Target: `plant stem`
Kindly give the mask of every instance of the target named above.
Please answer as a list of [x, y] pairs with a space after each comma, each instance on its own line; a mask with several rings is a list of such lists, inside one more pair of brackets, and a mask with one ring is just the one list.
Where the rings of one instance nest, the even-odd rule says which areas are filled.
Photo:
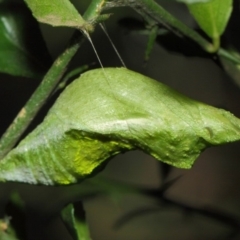
[[71, 42], [70, 46], [57, 58], [47, 73], [44, 77], [42, 81], [35, 91], [25, 105], [20, 111], [12, 123], [3, 135], [0, 141], [0, 159], [14, 146], [29, 125], [40, 109], [44, 104], [48, 98], [48, 97], [54, 89], [65, 72], [66, 68], [70, 61], [77, 51], [83, 41], [83, 36], [80, 40], [75, 35]]
[[[65, 72], [69, 63], [78, 50], [82, 44], [84, 40], [83, 35], [78, 31], [76, 31], [70, 41], [67, 47], [63, 53], [57, 58], [47, 73], [40, 84], [25, 105], [20, 111], [12, 123], [5, 132], [2, 136], [0, 140], [0, 160], [13, 148], [29, 125], [46, 101], [59, 82], [61, 78]], [[85, 21], [91, 20], [91, 21], [99, 16], [105, 1], [101, 0], [93, 0], [86, 11], [84, 15]]]
[[164, 25], [168, 28], [174, 28], [176, 32], [177, 35], [182, 34], [188, 37], [197, 43], [206, 51], [210, 53], [216, 50], [212, 44], [210, 43], [199, 34], [195, 31], [190, 28], [176, 18], [168, 12], [157, 3], [153, 0], [120, 0], [124, 2], [126, 6], [129, 6], [133, 8], [138, 12], [145, 18], [149, 19], [150, 18], [154, 19], [156, 22]]
[[84, 14], [84, 16], [83, 16], [85, 20], [90, 21], [94, 21], [100, 16], [101, 12], [103, 9], [106, 2], [106, 0], [92, 0], [91, 3], [88, 8]]
[[206, 52], [211, 53], [217, 53], [221, 57], [223, 56], [229, 60], [236, 64], [240, 64], [240, 59], [232, 55], [232, 54], [221, 48], [219, 48], [219, 40], [217, 38], [213, 44], [209, 42], [194, 30], [190, 28], [173, 16], [153, 0], [110, 0], [105, 7], [108, 8], [128, 6], [132, 7], [134, 9], [145, 18], [148, 23], [150, 18], [156, 21], [156, 22], [162, 24], [178, 35], [182, 35], [186, 36], [191, 39], [202, 47]]
[[237, 56], [236, 56], [228, 51], [224, 49], [220, 48], [217, 53], [218, 53], [219, 57], [222, 57], [230, 61], [235, 64], [239, 65], [240, 63], [240, 58]]

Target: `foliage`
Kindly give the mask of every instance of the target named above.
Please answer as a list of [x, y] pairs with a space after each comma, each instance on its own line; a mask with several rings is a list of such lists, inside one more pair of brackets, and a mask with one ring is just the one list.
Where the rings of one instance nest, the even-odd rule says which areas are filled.
[[201, 28], [205, 31], [205, 33], [215, 41], [219, 42], [219, 39], [221, 35], [224, 31], [228, 22], [230, 16], [232, 11], [232, 0], [213, 0], [206, 3], [199, 3], [191, 4], [188, 6], [190, 11], [193, 15], [196, 20], [199, 24]]
[[[41, 78], [49, 66], [50, 62], [48, 53], [45, 45], [42, 38], [37, 21], [33, 19], [30, 11], [26, 7], [23, 2], [15, 1], [1, 1], [0, 4], [0, 47], [1, 51], [0, 58], [0, 66], [1, 72], [7, 73], [16, 76], [23, 76], [35, 78]], [[30, 43], [29, 39], [29, 32], [32, 32], [31, 41]]]
[[[159, 27], [163, 25], [167, 30], [164, 35], [180, 34], [196, 44], [203, 53], [219, 58], [224, 64], [226, 72], [231, 76], [228, 66], [229, 62], [238, 73], [240, 61], [238, 52], [224, 47], [221, 41], [232, 13], [233, 0], [178, 0], [185, 4], [203, 32], [204, 36], [184, 24], [153, 0], [92, 0], [82, 17], [71, 1], [65, 0], [25, 0], [27, 7], [22, 1], [4, 0], [0, 2], [1, 9], [0, 14], [0, 71], [15, 76], [23, 76], [37, 79], [43, 77], [43, 81], [3, 135], [0, 141], [0, 181], [5, 182], [18, 182], [30, 184], [55, 185], [67, 185], [80, 182], [101, 171], [112, 156], [130, 150], [139, 149], [163, 162], [179, 168], [191, 168], [199, 154], [208, 147], [240, 140], [240, 120], [231, 113], [188, 98], [165, 85], [139, 73], [123, 68], [101, 68], [88, 71], [77, 78], [64, 89], [41, 123], [27, 136], [23, 137], [24, 132], [47, 99], [66, 82], [64, 75], [70, 62], [82, 44], [84, 37], [90, 39], [89, 34], [93, 32], [97, 24], [107, 20], [114, 8], [130, 6], [142, 16], [149, 31], [149, 44], [147, 48], [147, 59], [158, 34]], [[66, 49], [55, 61], [46, 74], [45, 72], [51, 61], [36, 21], [56, 27], [68, 27], [76, 30]], [[69, 201], [62, 212], [62, 217], [73, 239], [90, 239], [85, 218], [80, 220], [75, 218], [73, 202]], [[37, 39], [29, 44], [28, 29], [34, 29]], [[0, 231], [6, 239], [16, 239], [15, 232]], [[111, 196], [115, 190], [109, 185], [105, 188], [101, 186], [101, 191]], [[131, 191], [147, 193], [132, 186]], [[20, 5], [19, 14], [15, 14], [13, 9]], [[116, 188], [121, 192], [121, 185], [115, 184]], [[123, 186], [124, 191], [128, 192], [128, 187]], [[13, 201], [18, 209], [20, 205]], [[37, 46], [39, 52], [33, 51]], [[205, 36], [211, 38], [211, 43]], [[34, 18], [29, 13], [29, 8]]]

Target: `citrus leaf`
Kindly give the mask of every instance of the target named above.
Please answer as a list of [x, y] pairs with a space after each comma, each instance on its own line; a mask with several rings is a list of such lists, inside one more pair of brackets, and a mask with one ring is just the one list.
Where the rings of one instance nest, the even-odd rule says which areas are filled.
[[210, 0], [212, 1], [205, 2], [201, 2], [193, 4], [189, 4], [188, 7], [191, 13], [202, 29], [208, 36], [215, 39], [220, 37], [223, 32], [224, 32], [232, 11], [232, 7], [233, 1], [231, 0]]
[[76, 8], [73, 6], [69, 0], [40, 0], [42, 1], [36, 0], [25, 0], [25, 1], [31, 10], [35, 18], [40, 22], [52, 25], [53, 26], [62, 26], [71, 27], [79, 29], [83, 29], [87, 27], [88, 25], [81, 16], [78, 12]]
[[190, 168], [199, 155], [206, 147], [240, 140], [240, 120], [227, 111], [215, 108], [188, 98], [182, 95], [161, 83], [135, 72], [122, 68], [108, 68], [88, 71], [68, 86], [51, 109], [43, 122], [0, 162], [0, 180], [5, 181], [15, 181], [46, 185], [75, 183], [90, 176], [106, 163], [109, 158], [121, 152], [133, 149], [141, 149], [161, 161], [180, 168]]
[[5, 0], [0, 2], [0, 72], [10, 74], [16, 76], [21, 76], [33, 78], [42, 78], [42, 77], [48, 68], [51, 62], [51, 59], [44, 42], [37, 22], [32, 16], [31, 12], [29, 10], [23, 2], [14, 0]]

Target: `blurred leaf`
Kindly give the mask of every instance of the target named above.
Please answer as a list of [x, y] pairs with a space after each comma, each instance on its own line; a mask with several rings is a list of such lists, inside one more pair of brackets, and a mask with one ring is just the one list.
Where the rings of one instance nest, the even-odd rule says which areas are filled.
[[68, 184], [75, 183], [101, 170], [109, 158], [119, 153], [134, 149], [140, 149], [161, 161], [180, 168], [190, 168], [198, 156], [206, 147], [240, 140], [240, 120], [230, 113], [187, 98], [167, 86], [140, 74], [124, 68], [108, 68], [89, 71], [85, 73], [66, 88], [54, 105], [43, 122], [0, 162], [0, 180], [5, 181], [16, 181], [36, 184], [39, 183], [48, 185], [59, 184]]
[[51, 59], [48, 53], [44, 42], [42, 38], [38, 24], [32, 16], [30, 12], [23, 2], [14, 0], [5, 0], [0, 2], [0, 72], [8, 73], [15, 76], [21, 76], [33, 78], [41, 78], [47, 69], [50, 64]]
[[224, 31], [225, 29], [231, 14], [233, 1], [231, 0], [212, 0], [208, 2], [201, 2], [193, 4], [189, 4], [188, 7], [191, 13], [202, 29], [208, 36], [214, 39], [219, 38]]
[[121, 198], [127, 194], [139, 194], [145, 191], [145, 189], [138, 186], [125, 183], [115, 180], [97, 176], [92, 178], [88, 179], [82, 183], [81, 184], [81, 191], [79, 188], [79, 192], [82, 193], [83, 198], [88, 196], [92, 194], [92, 196], [98, 194], [106, 195], [112, 199], [112, 200], [117, 201], [121, 200]]
[[18, 240], [18, 238], [16, 236], [14, 231], [10, 225], [10, 219], [11, 218], [7, 217], [4, 219], [0, 219], [0, 239], [3, 240]]
[[10, 198], [13, 205], [20, 210], [24, 210], [25, 208], [25, 203], [20, 196], [18, 192], [14, 191], [14, 193], [13, 191]]
[[60, 26], [73, 27], [79, 29], [86, 28], [89, 24], [84, 21], [84, 20], [78, 12], [76, 8], [73, 6], [69, 0], [40, 0], [42, 1], [36, 0], [25, 0], [25, 1], [31, 10], [35, 18], [40, 22], [52, 25], [53, 26]]
[[98, 175], [91, 178], [89, 178], [80, 183], [74, 185], [68, 186], [68, 188], [61, 196], [58, 200], [60, 202], [67, 203], [75, 201], [84, 200], [82, 201], [90, 200], [98, 196], [105, 196], [117, 203], [124, 197], [128, 194], [141, 194], [146, 192], [146, 188], [144, 188], [134, 184], [124, 183], [125, 182], [115, 180], [111, 178], [106, 178]]
[[25, 209], [26, 211], [25, 204], [25, 203], [20, 196], [18, 192], [14, 191], [11, 195], [8, 203], [5, 208], [5, 211], [8, 216], [12, 216], [10, 218], [10, 225], [9, 230], [15, 229], [14, 230], [14, 236], [17, 236], [20, 240], [26, 239], [26, 234], [27, 236], [26, 229], [26, 214]]
[[85, 221], [81, 221], [75, 217], [74, 212], [74, 206], [71, 204], [70, 204], [64, 208], [61, 213], [62, 218], [69, 232], [73, 238], [73, 240], [88, 240], [92, 239], [90, 237], [87, 223]]

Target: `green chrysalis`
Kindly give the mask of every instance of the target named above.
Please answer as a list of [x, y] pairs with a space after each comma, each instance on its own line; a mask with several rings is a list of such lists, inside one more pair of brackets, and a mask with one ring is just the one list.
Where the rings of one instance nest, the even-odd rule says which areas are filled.
[[119, 153], [133, 149], [140, 149], [161, 161], [180, 168], [190, 168], [199, 155], [206, 147], [240, 140], [240, 120], [228, 112], [190, 99], [172, 89], [167, 86], [145, 76], [124, 68], [106, 68], [92, 70], [83, 74], [65, 89], [47, 115], [43, 122], [0, 162], [0, 180], [5, 181], [15, 181], [47, 185], [76, 183], [96, 172], [111, 157]]

